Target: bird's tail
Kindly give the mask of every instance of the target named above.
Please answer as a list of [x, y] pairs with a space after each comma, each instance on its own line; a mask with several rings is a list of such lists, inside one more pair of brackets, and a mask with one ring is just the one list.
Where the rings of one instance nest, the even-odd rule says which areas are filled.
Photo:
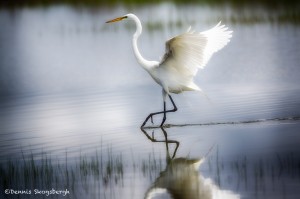
[[207, 100], [209, 102], [212, 104], [212, 102], [206, 93], [197, 85], [193, 82], [189, 82], [191, 83], [184, 89], [187, 91], [197, 91], [203, 95]]

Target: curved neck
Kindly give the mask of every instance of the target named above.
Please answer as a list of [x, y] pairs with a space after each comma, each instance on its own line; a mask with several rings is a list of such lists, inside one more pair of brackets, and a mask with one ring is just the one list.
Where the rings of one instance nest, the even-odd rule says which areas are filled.
[[151, 61], [149, 61], [143, 58], [139, 51], [137, 44], [137, 41], [142, 32], [142, 26], [140, 20], [136, 17], [134, 17], [134, 20], [136, 24], [136, 31], [133, 36], [133, 38], [132, 40], [134, 53], [137, 60], [143, 68], [148, 69], [152, 66]]

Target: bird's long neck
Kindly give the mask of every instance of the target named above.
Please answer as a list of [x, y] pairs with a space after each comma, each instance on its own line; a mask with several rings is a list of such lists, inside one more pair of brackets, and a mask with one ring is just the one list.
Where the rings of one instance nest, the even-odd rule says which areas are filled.
[[134, 20], [136, 24], [136, 29], [137, 27], [135, 34], [134, 32], [133, 38], [132, 40], [134, 53], [137, 60], [144, 69], [148, 70], [153, 65], [152, 62], [145, 59], [141, 55], [137, 45], [137, 41], [142, 32], [142, 26], [140, 20], [136, 17]]

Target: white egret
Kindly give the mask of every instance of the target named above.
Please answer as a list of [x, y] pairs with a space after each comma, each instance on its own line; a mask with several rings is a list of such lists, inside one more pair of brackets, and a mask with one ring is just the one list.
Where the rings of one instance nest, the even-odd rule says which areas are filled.
[[[135, 56], [138, 62], [162, 88], [163, 98], [164, 110], [159, 112], [150, 113], [143, 123], [141, 127], [144, 127], [150, 117], [153, 124], [153, 116], [159, 114], [163, 114], [163, 118], [160, 126], [162, 126], [166, 120], [166, 113], [177, 111], [177, 108], [170, 94], [173, 93], [177, 94], [186, 91], [201, 91], [201, 89], [195, 84], [193, 80], [199, 68], [203, 69], [212, 55], [214, 53], [220, 50], [229, 42], [232, 35], [232, 31], [229, 31], [227, 27], [220, 22], [214, 27], [208, 30], [201, 32], [192, 31], [190, 28], [184, 33], [172, 38], [166, 42], [166, 51], [161, 61], [150, 61], [143, 58], [139, 51], [137, 44], [137, 41], [142, 32], [142, 26], [138, 17], [133, 14], [128, 14], [105, 22], [110, 23], [125, 20], [133, 20], [136, 25], [136, 31], [133, 36], [132, 43]], [[170, 110], [166, 110], [166, 99], [168, 96], [174, 108]]]

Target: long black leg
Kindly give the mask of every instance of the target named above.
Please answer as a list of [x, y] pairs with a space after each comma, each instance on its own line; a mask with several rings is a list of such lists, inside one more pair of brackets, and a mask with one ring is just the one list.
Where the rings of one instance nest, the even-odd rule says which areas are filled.
[[149, 114], [143, 123], [141, 127], [142, 129], [150, 118], [151, 118], [151, 122], [152, 121], [152, 117], [155, 115], [162, 114], [164, 114], [164, 116], [161, 124], [159, 125], [162, 127], [166, 119], [166, 113], [170, 112], [174, 112], [177, 111], [177, 108], [171, 96], [169, 95], [168, 95], [171, 102], [173, 106], [173, 109], [169, 110], [166, 110], [166, 103], [164, 100], [164, 111], [157, 112], [151, 113]]
[[166, 103], [164, 100], [164, 108], [163, 115], [163, 119], [161, 123], [160, 127], [162, 127], [166, 119]]

